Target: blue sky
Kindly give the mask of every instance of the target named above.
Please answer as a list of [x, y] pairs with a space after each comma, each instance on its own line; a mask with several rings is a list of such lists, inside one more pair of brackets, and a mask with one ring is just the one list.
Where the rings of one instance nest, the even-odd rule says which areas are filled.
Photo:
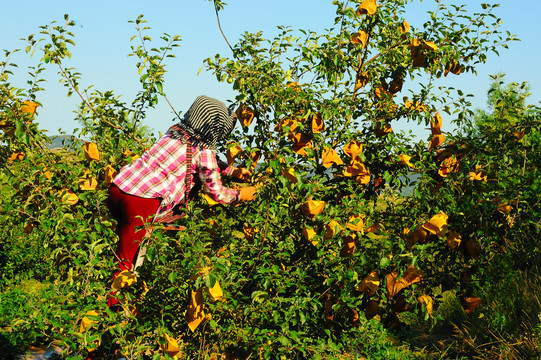
[[[180, 46], [175, 52], [177, 58], [168, 60], [165, 90], [177, 111], [185, 111], [197, 95], [204, 94], [225, 100], [235, 97], [230, 84], [218, 83], [212, 75], [203, 71], [197, 74], [205, 58], [220, 54], [230, 57], [230, 52], [219, 31], [212, 3], [206, 0], [148, 1], [135, 0], [129, 1], [28, 0], [22, 6], [20, 2], [0, 0], [3, 16], [0, 26], [0, 50], [24, 49], [25, 43], [19, 39], [40, 31], [38, 26], [47, 24], [54, 20], [61, 22], [65, 13], [78, 23], [74, 30], [76, 47], [72, 49], [72, 58], [66, 65], [75, 67], [82, 75], [81, 88], [92, 84], [100, 91], [112, 90], [129, 104], [138, 89], [138, 77], [134, 58], [126, 57], [130, 50], [130, 37], [135, 34], [134, 24], [127, 23], [143, 13], [153, 31], [149, 34], [156, 40], [162, 32], [183, 37]], [[517, 35], [522, 41], [511, 43], [508, 50], [502, 49], [499, 57], [489, 53], [487, 63], [479, 67], [477, 76], [466, 74], [452, 77], [453, 86], [475, 95], [472, 101], [476, 108], [485, 108], [490, 75], [501, 72], [506, 73], [506, 80], [518, 82], [528, 81], [532, 92], [530, 103], [540, 104], [541, 98], [541, 41], [537, 30], [541, 5], [540, 0], [500, 0], [501, 5], [495, 14], [503, 20], [502, 29]], [[322, 30], [332, 26], [335, 8], [330, 0], [307, 1], [303, 0], [226, 0], [227, 5], [220, 15], [222, 27], [232, 45], [244, 31], [253, 32], [262, 30], [265, 38], [271, 38], [277, 32], [276, 25], [288, 25], [296, 29]], [[79, 102], [78, 97], [67, 98], [65, 89], [59, 84], [55, 68], [51, 67], [44, 73], [49, 82], [44, 84], [46, 91], [40, 93], [38, 99], [44, 106], [37, 111], [39, 126], [53, 136], [61, 129], [69, 133], [78, 126], [72, 115]], [[161, 101], [157, 108], [147, 113], [145, 124], [155, 131], [165, 131], [171, 124], [174, 116], [165, 101]], [[27, 79], [25, 65], [36, 65], [39, 59], [29, 59], [22, 51], [12, 58], [20, 67], [11, 79], [14, 86], [23, 86]], [[426, 18], [426, 11], [435, 7], [435, 0], [411, 2], [411, 18], [406, 19], [413, 25], [420, 26]], [[469, 0], [468, 4], [480, 5], [481, 1]], [[404, 125], [405, 130], [412, 125]]]

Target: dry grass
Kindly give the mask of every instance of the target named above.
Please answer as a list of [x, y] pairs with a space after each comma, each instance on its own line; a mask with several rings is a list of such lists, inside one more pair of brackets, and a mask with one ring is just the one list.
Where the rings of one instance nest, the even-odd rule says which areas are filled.
[[453, 354], [473, 359], [488, 360], [498, 359], [507, 360], [524, 360], [541, 358], [541, 327], [540, 323], [541, 309], [541, 277], [536, 274], [521, 273], [516, 282], [507, 285], [499, 284], [486, 294], [486, 303], [470, 314], [466, 314], [453, 294], [447, 292], [438, 312], [446, 320], [433, 330], [434, 336], [445, 339], [445, 335], [450, 336], [445, 340], [439, 340], [452, 349]]

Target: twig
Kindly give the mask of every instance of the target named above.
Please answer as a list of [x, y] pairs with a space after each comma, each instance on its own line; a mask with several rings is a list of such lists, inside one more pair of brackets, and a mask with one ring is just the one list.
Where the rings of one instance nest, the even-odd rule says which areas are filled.
[[215, 2], [215, 9], [218, 26], [221, 33], [225, 40], [232, 52], [234, 52], [233, 48], [230, 44], [222, 29], [219, 16], [219, 11], [217, 6]]
[[168, 98], [164, 93], [163, 96], [166, 101], [174, 113], [177, 117], [178, 118], [180, 119], [180, 115], [177, 112], [173, 106], [170, 102]]
[[[95, 114], [97, 114], [97, 112], [96, 111], [88, 101], [80, 92], [77, 87], [66, 73], [57, 57], [55, 57], [55, 61], [59, 67], [62, 75], [69, 83], [72, 88], [79, 96], [89, 109]], [[123, 128], [117, 125], [111, 123], [105, 119], [100, 116], [100, 118], [103, 122], [112, 127], [119, 130], [124, 130]]]

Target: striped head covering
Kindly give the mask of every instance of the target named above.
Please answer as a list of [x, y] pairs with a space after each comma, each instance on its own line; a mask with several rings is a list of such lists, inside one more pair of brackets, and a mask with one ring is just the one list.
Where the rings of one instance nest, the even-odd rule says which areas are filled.
[[169, 129], [168, 133], [174, 138], [182, 139], [182, 135], [178, 130], [179, 127], [193, 139], [193, 145], [201, 145], [208, 148], [215, 148], [217, 143], [226, 139], [233, 129], [236, 121], [236, 115], [222, 102], [216, 99], [202, 95], [197, 97], [194, 102], [186, 113], [182, 121]]

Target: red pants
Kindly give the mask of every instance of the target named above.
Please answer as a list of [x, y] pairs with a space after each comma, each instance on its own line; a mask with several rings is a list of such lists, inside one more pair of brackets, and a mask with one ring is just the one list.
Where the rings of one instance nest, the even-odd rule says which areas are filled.
[[[160, 203], [160, 199], [150, 198], [143, 198], [125, 193], [119, 189], [116, 185], [112, 185], [109, 189], [109, 196], [107, 200], [107, 205], [117, 223], [118, 223], [115, 231], [119, 237], [119, 240], [116, 251], [116, 255], [118, 258], [118, 268], [113, 275], [113, 280], [121, 270], [132, 270], [132, 266], [146, 231], [144, 228], [136, 230], [137, 227], [142, 227], [144, 223], [141, 217], [149, 222], [152, 221], [151, 216], [155, 215]], [[110, 307], [119, 302], [112, 296], [107, 302]]]
[[117, 246], [116, 253], [119, 259], [119, 270], [132, 270], [132, 265], [142, 240], [146, 232], [144, 227], [136, 231], [136, 227], [141, 227], [145, 224], [140, 217], [146, 220], [147, 223], [151, 221], [151, 216], [155, 215], [160, 203], [160, 199], [150, 198], [143, 198], [125, 193], [113, 184], [109, 189], [109, 196], [107, 204], [114, 218], [118, 223], [116, 228], [116, 232], [119, 237], [119, 242]]

